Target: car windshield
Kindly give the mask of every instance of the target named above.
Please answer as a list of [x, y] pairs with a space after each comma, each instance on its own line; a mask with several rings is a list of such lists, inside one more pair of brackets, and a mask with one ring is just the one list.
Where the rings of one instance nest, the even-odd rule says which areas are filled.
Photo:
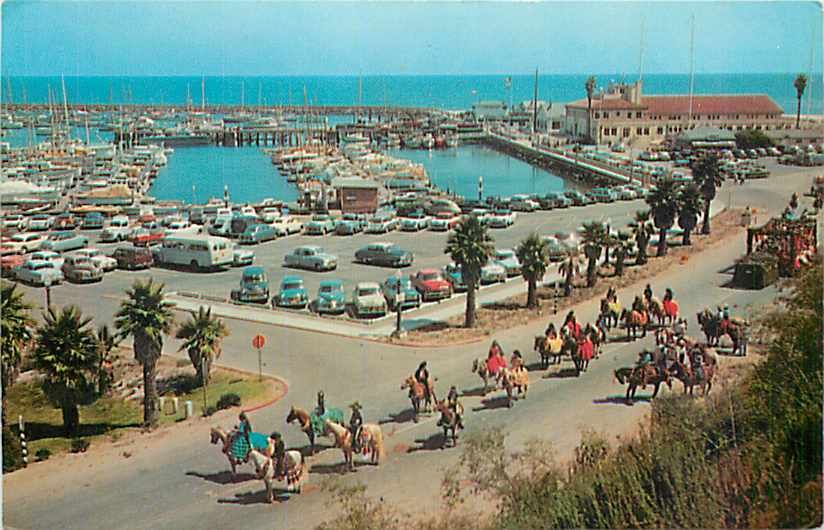
[[265, 280], [265, 276], [261, 274], [252, 274], [250, 275], [246, 275], [244, 278], [245, 281], [250, 282], [256, 282], [254, 283], [262, 282]]
[[422, 279], [425, 281], [441, 280], [440, 274], [436, 273], [427, 273], [422, 275]]
[[378, 289], [374, 287], [368, 287], [364, 288], [360, 288], [358, 291], [358, 295], [361, 296], [366, 296], [377, 295], [378, 293]]
[[499, 251], [498, 250], [497, 255], [499, 259], [505, 259], [514, 258], [515, 256], [514, 252], [510, 251]]
[[287, 282], [283, 284], [282, 289], [285, 290], [296, 290], [304, 288], [302, 282]]
[[322, 285], [319, 290], [320, 293], [333, 293], [339, 290], [337, 286], [329, 285]]

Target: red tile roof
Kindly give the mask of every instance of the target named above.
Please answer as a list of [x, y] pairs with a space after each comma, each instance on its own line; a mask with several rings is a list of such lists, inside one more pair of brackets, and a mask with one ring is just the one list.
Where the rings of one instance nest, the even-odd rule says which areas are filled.
[[[783, 114], [783, 110], [767, 95], [693, 95], [692, 115], [769, 114]], [[648, 114], [661, 115], [684, 115], [689, 114], [689, 95], [675, 95], [673, 96], [644, 96], [643, 101], [648, 109]]]
[[[637, 105], [631, 102], [618, 98], [609, 98], [601, 100], [599, 99], [593, 98], [592, 103], [592, 111], [605, 110], [609, 111], [622, 110], [643, 110], [647, 107], [644, 105]], [[587, 109], [587, 99], [573, 101], [565, 106], [569, 107], [580, 108]]]

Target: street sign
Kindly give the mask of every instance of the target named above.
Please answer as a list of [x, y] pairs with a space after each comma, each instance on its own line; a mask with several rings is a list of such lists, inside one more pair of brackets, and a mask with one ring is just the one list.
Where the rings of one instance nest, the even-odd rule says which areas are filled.
[[261, 349], [265, 346], [266, 339], [263, 335], [257, 334], [252, 340], [252, 346], [257, 349]]

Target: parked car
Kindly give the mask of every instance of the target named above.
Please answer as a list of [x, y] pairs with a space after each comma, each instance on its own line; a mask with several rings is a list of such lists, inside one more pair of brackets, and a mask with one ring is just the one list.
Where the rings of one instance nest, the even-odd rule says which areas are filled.
[[72, 230], [77, 228], [77, 222], [73, 215], [67, 213], [61, 214], [56, 217], [52, 226], [53, 229], [62, 230]]
[[374, 217], [368, 221], [365, 231], [368, 233], [376, 233], [380, 234], [395, 230], [398, 226], [398, 219], [392, 216], [384, 214], [374, 215]]
[[233, 250], [233, 258], [232, 265], [233, 267], [246, 266], [252, 265], [255, 257], [254, 252], [251, 250], [235, 247]]
[[389, 307], [392, 311], [397, 311], [398, 292], [400, 284], [400, 292], [401, 296], [400, 301], [401, 310], [420, 307], [421, 303], [421, 295], [412, 285], [411, 280], [407, 277], [398, 277], [394, 275], [387, 278], [381, 285], [381, 289]]
[[50, 230], [54, 222], [54, 218], [52, 216], [45, 214], [38, 214], [33, 216], [29, 219], [28, 228], [29, 231], [43, 231]]
[[423, 301], [446, 299], [452, 297], [452, 286], [444, 277], [442, 273], [436, 269], [423, 269], [418, 271], [415, 275], [411, 277], [411, 283], [421, 295]]
[[129, 270], [146, 269], [154, 266], [154, 259], [150, 249], [142, 247], [129, 246], [131, 247], [120, 247], [114, 250], [113, 257], [117, 263], [119, 269]]
[[318, 214], [311, 217], [311, 220], [306, 223], [304, 227], [304, 234], [311, 235], [325, 235], [335, 230], [335, 222], [329, 215], [323, 214]]
[[555, 208], [567, 208], [572, 205], [572, 201], [561, 192], [550, 192], [545, 195], [545, 200], [552, 201]]
[[84, 216], [81, 226], [81, 229], [88, 230], [93, 230], [102, 229], [104, 225], [104, 218], [102, 214], [98, 212], [90, 212]]
[[320, 271], [325, 270], [327, 271], [336, 269], [337, 265], [337, 256], [325, 253], [321, 247], [317, 246], [300, 246], [284, 257], [284, 266]]
[[493, 256], [495, 263], [496, 262], [504, 268], [507, 276], [517, 276], [521, 274], [521, 264], [515, 252], [510, 249], [500, 249], [495, 251]]
[[72, 254], [66, 256], [62, 269], [65, 278], [70, 281], [80, 283], [101, 281], [104, 274], [103, 270], [99, 267], [87, 256]]
[[14, 229], [20, 231], [25, 229], [27, 225], [27, 219], [21, 215], [17, 214], [7, 215], [8, 216], [3, 217], [3, 221], [2, 225], [4, 229]]
[[166, 236], [165, 232], [162, 230], [151, 230], [144, 228], [138, 228], [133, 230], [129, 237], [129, 241], [131, 241], [133, 245], [147, 247], [160, 244]]
[[272, 222], [272, 226], [278, 236], [281, 237], [300, 233], [303, 229], [303, 224], [297, 218], [286, 215], [277, 218]]
[[568, 190], [563, 193], [567, 198], [571, 200], [574, 206], [584, 206], [590, 204], [591, 202], [586, 196], [586, 195], [576, 190]]
[[294, 276], [290, 275], [283, 278], [281, 282], [279, 291], [275, 296], [272, 301], [273, 306], [279, 307], [296, 308], [305, 308], [308, 302], [308, 297], [303, 280], [300, 276]]
[[240, 282], [239, 289], [232, 290], [230, 295], [231, 299], [242, 302], [266, 303], [270, 299], [269, 284], [266, 272], [263, 268], [255, 266], [245, 267], [242, 272]]
[[387, 309], [387, 303], [377, 282], [359, 282], [355, 287], [353, 291], [352, 304], [354, 316], [361, 318], [374, 318], [386, 315]]
[[430, 221], [429, 229], [433, 231], [447, 231], [456, 227], [460, 222], [460, 216], [449, 212], [440, 212]]
[[229, 237], [231, 230], [231, 218], [226, 216], [218, 216], [211, 220], [207, 225], [206, 230], [209, 235], [220, 237]]
[[329, 313], [336, 314], [340, 314], [344, 312], [346, 308], [345, 297], [342, 280], [333, 279], [331, 280], [322, 280], [319, 286], [316, 299], [311, 304], [311, 309], [320, 314], [325, 314]]
[[609, 188], [593, 188], [590, 192], [592, 197], [594, 197], [597, 202], [602, 202], [609, 203], [614, 202], [617, 198], [616, 192]]
[[400, 222], [400, 229], [403, 231], [419, 231], [427, 228], [431, 219], [422, 211], [416, 211], [408, 214], [407, 216], [402, 218]]
[[386, 242], [376, 242], [363, 247], [355, 252], [355, 260], [361, 263], [380, 266], [401, 267], [409, 266], [414, 262], [414, 257], [412, 253], [404, 250], [392, 243]]
[[18, 280], [28, 284], [40, 286], [48, 286], [60, 284], [64, 278], [62, 271], [52, 262], [32, 260], [27, 260], [21, 265], [13, 269], [14, 277]]
[[22, 265], [27, 261], [26, 257], [21, 254], [8, 254], [0, 256], [0, 276], [7, 278], [14, 278], [14, 269]]
[[451, 285], [453, 292], [466, 292], [467, 286], [463, 279], [461, 268], [453, 262], [444, 267], [444, 275], [446, 279]]
[[338, 235], [353, 235], [361, 232], [364, 230], [366, 223], [365, 218], [356, 214], [346, 213], [337, 223], [335, 227], [335, 233]]
[[128, 217], [124, 216], [114, 216], [104, 228], [100, 235], [100, 242], [117, 242], [127, 240], [130, 236], [132, 232]]
[[114, 270], [117, 266], [117, 260], [114, 258], [106, 255], [102, 250], [95, 248], [86, 248], [75, 251], [75, 255], [81, 255], [89, 257], [95, 265], [101, 268], [104, 272]]
[[27, 232], [14, 234], [10, 239], [5, 242], [4, 246], [12, 251], [24, 254], [43, 248], [46, 241], [42, 234]]
[[37, 251], [31, 254], [28, 259], [36, 261], [46, 261], [54, 263], [55, 267], [59, 269], [61, 268], [65, 260], [64, 256], [60, 253], [49, 250], [40, 250], [42, 251]]
[[526, 212], [532, 212], [540, 208], [540, 204], [533, 200], [527, 195], [514, 195], [511, 199], [509, 206], [513, 211]]
[[621, 200], [633, 200], [637, 198], [637, 193], [631, 188], [627, 186], [624, 186], [617, 189], [618, 198]]
[[268, 241], [274, 240], [277, 236], [274, 228], [267, 224], [258, 223], [247, 227], [245, 232], [242, 233], [239, 238], [239, 243], [244, 244], [256, 244]]
[[278, 218], [281, 216], [281, 212], [277, 208], [271, 207], [267, 207], [262, 210], [260, 214], [260, 218], [263, 223], [271, 224]]
[[568, 249], [554, 236], [544, 236], [543, 239], [547, 244], [549, 257], [550, 261], [555, 262], [561, 261], [568, 256]]
[[487, 217], [487, 225], [491, 228], [507, 228], [513, 225], [516, 217], [515, 213], [508, 209], [497, 208]]

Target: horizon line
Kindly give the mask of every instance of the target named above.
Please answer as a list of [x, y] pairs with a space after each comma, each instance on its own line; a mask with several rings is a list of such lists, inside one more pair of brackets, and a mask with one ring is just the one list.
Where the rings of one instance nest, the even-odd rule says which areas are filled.
[[[514, 76], [533, 77], [535, 73], [385, 73], [351, 74], [312, 73], [302, 74], [78, 74], [26, 74], [0, 73], [0, 77], [13, 78], [48, 78], [52, 77], [77, 78], [199, 78], [203, 77], [216, 78], [251, 78], [261, 77], [281, 78], [326, 77], [365, 78], [374, 77], [463, 77], [468, 76], [489, 77]], [[804, 74], [809, 76], [816, 75], [822, 75], [822, 72], [773, 71], [753, 72], [719, 72], [695, 72], [695, 76], [706, 75], [793, 75]], [[599, 76], [604, 75], [630, 77], [627, 73], [606, 72], [541, 73], [539, 69], [539, 76], [585, 76], [590, 75]], [[648, 72], [643, 76], [670, 75], [690, 75], [689, 71], [685, 72], [672, 71], [674, 72]], [[631, 75], [632, 79], [637, 77], [636, 73]]]

